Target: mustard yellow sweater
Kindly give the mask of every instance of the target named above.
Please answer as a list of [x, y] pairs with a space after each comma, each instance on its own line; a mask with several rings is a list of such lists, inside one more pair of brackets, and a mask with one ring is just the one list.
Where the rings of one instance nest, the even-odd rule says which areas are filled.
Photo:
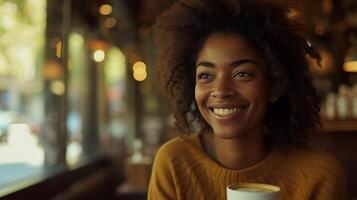
[[282, 191], [282, 196], [284, 200], [343, 200], [347, 199], [345, 177], [343, 169], [335, 157], [323, 151], [310, 147], [293, 151], [289, 153], [280, 153], [273, 151], [263, 160], [254, 166], [241, 170], [229, 170], [219, 165], [208, 156], [203, 149], [198, 134], [186, 137], [177, 137], [164, 144], [159, 150], [155, 159], [148, 192], [148, 200], [182, 199], [189, 200], [222, 200], [226, 199], [226, 186], [234, 183], [247, 182], [256, 182], [272, 184], [279, 186]]

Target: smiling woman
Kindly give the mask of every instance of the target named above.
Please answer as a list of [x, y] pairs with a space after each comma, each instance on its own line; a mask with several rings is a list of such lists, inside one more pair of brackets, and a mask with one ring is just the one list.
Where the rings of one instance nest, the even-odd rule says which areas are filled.
[[[225, 0], [182, 0], [173, 5], [156, 22], [156, 37], [160, 46], [159, 63], [159, 77], [164, 93], [169, 99], [172, 105], [177, 127], [182, 135], [164, 144], [157, 153], [153, 168], [148, 195], [150, 199], [226, 199], [225, 188], [232, 184], [250, 182], [270, 184], [280, 187], [282, 198], [295, 200], [306, 199], [346, 199], [344, 172], [339, 162], [331, 155], [308, 145], [309, 135], [314, 134], [319, 130], [320, 119], [318, 114], [319, 110], [315, 93], [308, 70], [307, 55], [318, 60], [318, 55], [299, 32], [299, 24], [288, 16], [288, 7], [263, 1]], [[197, 121], [201, 126], [197, 133], [193, 133], [193, 125]]]
[[[255, 52], [240, 35], [233, 33], [217, 33], [210, 36], [205, 42], [199, 53], [197, 60], [195, 98], [197, 105], [202, 116], [212, 129], [217, 136], [227, 139], [243, 136], [249, 131], [249, 135], [254, 135], [260, 137], [264, 125], [263, 120], [266, 110], [268, 102], [269, 87], [267, 75], [267, 70], [263, 59]], [[204, 78], [202, 75], [208, 75]], [[205, 63], [210, 65], [204, 65]]]

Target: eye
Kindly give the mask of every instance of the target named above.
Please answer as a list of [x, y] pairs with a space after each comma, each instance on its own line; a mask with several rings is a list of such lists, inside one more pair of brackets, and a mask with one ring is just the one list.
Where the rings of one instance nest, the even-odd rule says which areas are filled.
[[247, 72], [243, 71], [239, 71], [233, 74], [233, 78], [238, 79], [242, 79], [251, 78], [255, 76], [254, 74]]
[[207, 73], [199, 73], [198, 75], [198, 79], [211, 79], [212, 77], [213, 76]]

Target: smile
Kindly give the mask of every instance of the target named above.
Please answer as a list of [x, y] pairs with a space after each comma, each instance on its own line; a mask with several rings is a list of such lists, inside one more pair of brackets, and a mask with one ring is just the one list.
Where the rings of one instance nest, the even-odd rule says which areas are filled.
[[229, 106], [225, 106], [219, 105], [221, 106], [214, 106], [212, 105], [207, 107], [210, 113], [214, 115], [217, 119], [232, 119], [242, 115], [244, 111], [247, 107], [247, 105], [243, 105], [235, 106], [233, 105]]
[[226, 116], [231, 115], [240, 111], [240, 108], [235, 107], [233, 108], [212, 108], [213, 113], [219, 116]]

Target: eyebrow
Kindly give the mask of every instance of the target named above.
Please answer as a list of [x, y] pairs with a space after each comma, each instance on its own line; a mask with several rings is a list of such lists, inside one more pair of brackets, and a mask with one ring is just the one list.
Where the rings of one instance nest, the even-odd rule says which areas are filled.
[[[233, 67], [238, 66], [236, 65], [241, 65], [246, 63], [250, 63], [256, 65], [258, 67], [260, 66], [257, 62], [251, 59], [241, 59], [243, 60], [238, 60], [231, 63], [230, 66]], [[214, 68], [215, 66], [216, 65], [210, 62], [204, 61], [203, 62], [199, 62], [196, 66], [196, 68], [200, 66]]]

